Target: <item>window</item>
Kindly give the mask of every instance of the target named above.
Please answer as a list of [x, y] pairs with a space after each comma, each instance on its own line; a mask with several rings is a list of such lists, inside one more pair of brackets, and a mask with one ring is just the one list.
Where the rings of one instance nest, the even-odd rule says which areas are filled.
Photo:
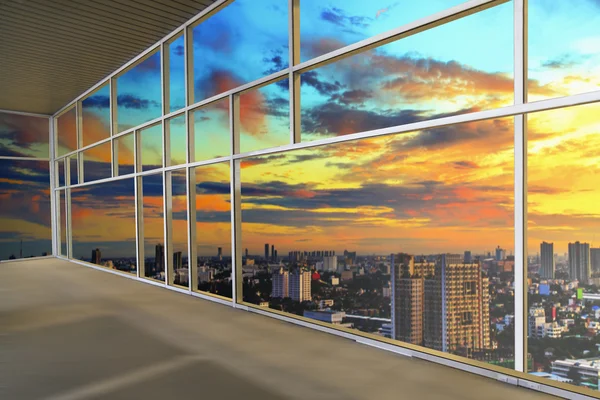
[[111, 132], [110, 123], [110, 87], [108, 83], [102, 86], [89, 96], [82, 100], [81, 104], [82, 108], [82, 133], [83, 147], [91, 145], [99, 141], [110, 137]]
[[131, 128], [159, 117], [162, 116], [160, 52], [155, 52], [115, 79], [117, 86], [117, 133]]
[[169, 284], [187, 287], [189, 286], [189, 266], [188, 243], [187, 210], [186, 169], [180, 169], [170, 172], [166, 172], [167, 184], [170, 185], [171, 199], [167, 211], [170, 215], [170, 223], [167, 229], [170, 236], [170, 241], [169, 256], [167, 260], [170, 267]]
[[166, 127], [165, 137], [170, 141], [167, 150], [168, 158], [165, 163], [167, 167], [186, 163], [187, 161], [186, 151], [187, 147], [187, 136], [185, 120], [185, 114], [167, 120], [165, 127]]
[[78, 156], [79, 155], [75, 154], [70, 156], [66, 159], [69, 164], [70, 183], [68, 184], [72, 185], [75, 185], [79, 183], [78, 178]]
[[99, 145], [95, 146], [80, 153], [83, 160], [83, 181], [86, 182], [109, 178], [112, 176], [111, 159], [111, 146], [110, 142], [106, 142]]
[[186, 106], [185, 91], [185, 49], [184, 36], [180, 35], [166, 44], [165, 57], [167, 57], [165, 64], [165, 74], [166, 72], [165, 82], [168, 86], [166, 92], [167, 96], [166, 113], [173, 112]]
[[160, 173], [141, 177], [142, 186], [142, 221], [140, 227], [142, 233], [143, 253], [144, 264], [140, 274], [141, 276], [164, 282], [165, 280], [165, 258], [164, 225], [163, 192], [163, 175]]
[[48, 118], [44, 118], [27, 116], [17, 114], [5, 113], [0, 112], [0, 156], [49, 158], [49, 123]]
[[288, 67], [288, 4], [279, 0], [236, 0], [192, 29], [193, 45], [193, 74], [194, 102], [200, 101]]
[[302, 141], [307, 141], [361, 132], [509, 105], [513, 103], [513, 3], [506, 3], [481, 12], [352, 56], [301, 74]]
[[200, 108], [196, 109], [190, 113], [190, 137], [193, 138], [193, 157], [192, 161], [199, 161], [231, 155], [231, 139], [229, 115], [229, 99], [227, 98], [222, 100], [214, 102]]
[[77, 129], [76, 122], [77, 118], [76, 113], [76, 108], [73, 107], [62, 114], [56, 119], [57, 141], [56, 156], [59, 157], [67, 153], [74, 151], [78, 149]]
[[135, 161], [134, 152], [135, 145], [134, 140], [134, 133], [130, 133], [119, 137], [114, 140], [114, 150], [118, 168], [117, 168], [119, 177], [120, 176], [134, 173], [134, 159]]
[[163, 167], [163, 145], [162, 124], [159, 123], [148, 128], [143, 129], [138, 132], [138, 137], [140, 141], [141, 161], [141, 171], [145, 171]]
[[136, 274], [136, 252], [135, 215], [134, 182], [132, 178], [74, 188], [71, 192], [72, 238], [73, 258], [99, 265], [111, 269]]
[[231, 251], [231, 224], [230, 169], [229, 162], [191, 168], [190, 172], [195, 180], [196, 194], [196, 247], [198, 264], [197, 268], [198, 290], [208, 292], [228, 298], [232, 298], [231, 270], [232, 266]]

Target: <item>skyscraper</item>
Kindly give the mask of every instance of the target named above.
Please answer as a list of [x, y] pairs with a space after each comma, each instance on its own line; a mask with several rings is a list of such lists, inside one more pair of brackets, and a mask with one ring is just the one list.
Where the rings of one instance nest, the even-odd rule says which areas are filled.
[[542, 242], [540, 246], [541, 259], [540, 276], [545, 279], [554, 279], [555, 275], [555, 265], [554, 256], [553, 243]]
[[463, 263], [461, 255], [446, 254], [440, 256], [436, 263], [434, 276], [430, 279], [425, 279], [424, 286], [424, 302], [423, 341], [425, 346], [438, 350], [468, 356], [475, 349], [490, 349], [489, 286], [489, 279], [483, 275], [479, 263]]
[[337, 257], [333, 256], [327, 256], [323, 258], [323, 269], [324, 271], [333, 272], [337, 271]]
[[274, 261], [275, 248], [274, 245], [271, 245], [271, 260]]
[[248, 248], [246, 248], [245, 251], [245, 257], [248, 258]]
[[471, 251], [465, 251], [464, 254], [464, 263], [468, 263], [466, 264], [472, 263], [472, 255]]
[[289, 297], [289, 273], [282, 268], [272, 274], [272, 288], [271, 297], [276, 298], [284, 298]]
[[571, 280], [577, 280], [582, 283], [587, 283], [590, 276], [590, 247], [588, 243], [581, 243], [578, 240], [574, 243], [569, 243], [568, 246], [569, 271]]
[[496, 261], [501, 261], [505, 259], [506, 257], [506, 250], [501, 248], [498, 246], [495, 251], [495, 257]]
[[268, 260], [269, 256], [269, 245], [267, 242], [265, 245], [264, 256], [265, 260]]
[[98, 248], [92, 250], [92, 254], [91, 261], [92, 263], [100, 265], [101, 263], [101, 252]]
[[218, 252], [217, 256], [219, 260], [222, 260], [222, 247], [218, 247]]
[[591, 267], [591, 271], [592, 273], [596, 273], [600, 272], [600, 248], [590, 248]]
[[160, 243], [155, 246], [155, 272], [165, 271], [164, 270], [164, 246]]
[[173, 266], [174, 270], [181, 269], [182, 267], [182, 252], [180, 251], [173, 253]]
[[311, 273], [308, 271], [295, 271], [289, 275], [289, 297], [298, 302], [309, 301], [312, 299], [311, 292]]

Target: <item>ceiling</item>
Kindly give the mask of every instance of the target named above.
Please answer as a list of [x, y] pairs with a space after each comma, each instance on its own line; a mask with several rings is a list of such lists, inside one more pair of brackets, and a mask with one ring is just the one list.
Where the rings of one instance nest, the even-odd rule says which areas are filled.
[[53, 114], [69, 102], [201, 11], [216, 0], [4, 0], [0, 0], [0, 109], [46, 114]]

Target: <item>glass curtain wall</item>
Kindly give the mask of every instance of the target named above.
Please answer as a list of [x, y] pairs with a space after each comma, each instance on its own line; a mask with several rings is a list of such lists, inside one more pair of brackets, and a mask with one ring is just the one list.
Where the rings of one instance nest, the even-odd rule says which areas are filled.
[[600, 372], [600, 260], [596, 181], [600, 108], [600, 97], [595, 29], [600, 18], [600, 4], [592, 0], [567, 5], [543, 0], [387, 2], [228, 0], [190, 22], [57, 114], [56, 152], [50, 161], [57, 174], [55, 194], [65, 255], [219, 301], [234, 302], [270, 315], [291, 317], [306, 322], [592, 396], [597, 394]]

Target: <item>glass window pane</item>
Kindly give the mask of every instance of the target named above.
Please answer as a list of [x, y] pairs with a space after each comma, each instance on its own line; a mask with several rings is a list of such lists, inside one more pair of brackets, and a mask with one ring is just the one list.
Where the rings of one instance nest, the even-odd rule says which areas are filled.
[[240, 110], [239, 116], [240, 122], [240, 153], [290, 144], [289, 96], [289, 89], [288, 78], [269, 85], [242, 93], [239, 100]]
[[225, 8], [193, 28], [193, 53], [194, 102], [200, 101], [288, 67], [288, 3], [280, 0], [236, 0]]
[[67, 217], [66, 208], [66, 203], [65, 190], [61, 190], [59, 193], [60, 213], [60, 255], [67, 257], [67, 240], [66, 221]]
[[307, 141], [372, 130], [459, 114], [494, 108], [513, 104], [513, 4], [509, 2], [359, 54], [301, 74], [302, 141]]
[[52, 253], [51, 234], [51, 223], [49, 161], [13, 160], [0, 160], [0, 260], [47, 255]]
[[0, 112], [0, 156], [49, 158], [49, 123], [48, 118], [33, 117], [15, 114]]
[[187, 205], [186, 174], [185, 169], [167, 172], [167, 176], [170, 180], [172, 197], [171, 201], [172, 223], [171, 230], [172, 234], [171, 241], [172, 247], [170, 250], [169, 262], [171, 263], [173, 278], [173, 284], [188, 287], [189, 283], [188, 235], [187, 234]]
[[208, 292], [230, 298], [232, 297], [231, 271], [231, 240], [230, 169], [229, 162], [191, 168], [191, 173], [195, 174], [196, 186], [196, 243], [198, 262], [197, 272], [198, 276], [198, 290]]
[[191, 161], [199, 161], [231, 155], [231, 140], [229, 114], [229, 99], [226, 98], [195, 110], [191, 112], [192, 129], [191, 133], [194, 139], [194, 159]]
[[110, 88], [108, 82], [82, 101], [82, 139], [84, 147], [95, 143], [106, 138], [110, 137]]
[[528, 367], [536, 375], [588, 388], [597, 391], [598, 377], [597, 362], [599, 354], [596, 337], [600, 305], [600, 249], [598, 243], [600, 237], [598, 205], [600, 201], [598, 158], [600, 147], [600, 103], [531, 114], [527, 117], [528, 137], [528, 194], [528, 292], [528, 349], [532, 362]]
[[135, 146], [134, 139], [134, 132], [126, 135], [118, 137], [115, 144], [117, 153], [118, 167], [118, 175], [120, 176], [134, 173], [134, 150]]
[[143, 229], [144, 267], [144, 272], [142, 276], [165, 282], [165, 254], [164, 231], [163, 190], [163, 174], [155, 174], [141, 177], [142, 181], [143, 205]]
[[136, 274], [136, 238], [134, 180], [130, 178], [76, 188], [71, 190], [72, 224], [73, 258], [86, 261], [112, 269]]
[[464, 2], [466, 0], [435, 0], [419, 1], [403, 0], [392, 2], [388, 0], [354, 1], [342, 0], [301, 0], [300, 7], [301, 60], [305, 61], [409, 23]]
[[242, 249], [248, 252], [243, 281], [244, 301], [322, 321], [510, 368], [514, 368], [514, 336], [511, 324], [503, 324], [514, 314], [513, 273], [514, 223], [514, 139], [513, 118], [463, 124], [324, 146], [241, 160]]
[[57, 164], [58, 186], [61, 187], [65, 186], [65, 159], [61, 159], [57, 161]]
[[67, 158], [69, 159], [68, 160], [70, 169], [70, 185], [75, 185], [79, 183], [78, 180], [78, 175], [77, 154], [75, 154]]
[[86, 182], [109, 178], [112, 176], [111, 159], [111, 142], [106, 142], [84, 151], [80, 154], [83, 159], [83, 181]]
[[139, 138], [141, 142], [140, 148], [141, 150], [141, 165], [142, 171], [145, 171], [162, 167], [163, 161], [163, 151], [162, 124], [160, 123], [148, 128], [142, 130], [138, 132]]
[[166, 123], [167, 134], [170, 142], [169, 144], [170, 150], [168, 154], [169, 158], [166, 163], [167, 166], [172, 166], [186, 163], [186, 148], [187, 140], [185, 120], [185, 113], [170, 119]]
[[77, 142], [76, 113], [76, 108], [72, 107], [71, 109], [60, 116], [56, 119], [57, 137], [57, 141], [56, 156], [59, 157], [69, 152], [77, 150], [78, 147]]
[[117, 78], [117, 108], [118, 133], [159, 117], [162, 115], [161, 84], [160, 51], [153, 54]]
[[600, 2], [592, 0], [567, 1], [528, 0], [528, 38], [529, 42], [528, 51], [529, 82], [528, 89], [528, 99], [533, 101], [600, 90], [600, 60], [598, 32], [600, 21]]
[[184, 36], [181, 35], [167, 45], [168, 51], [168, 76], [169, 89], [168, 93], [169, 97], [169, 102], [168, 107], [170, 113], [186, 106], [185, 97], [185, 60], [184, 56], [185, 50]]

